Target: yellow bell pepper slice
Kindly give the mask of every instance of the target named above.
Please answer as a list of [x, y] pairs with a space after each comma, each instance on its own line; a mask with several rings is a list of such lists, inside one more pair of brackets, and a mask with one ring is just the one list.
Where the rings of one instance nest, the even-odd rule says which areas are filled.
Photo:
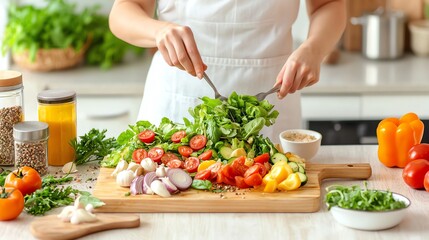
[[202, 171], [206, 169], [210, 166], [216, 163], [216, 161], [214, 160], [205, 160], [207, 161], [202, 161], [199, 165], [197, 170], [198, 172]]
[[268, 193], [272, 193], [276, 191], [278, 185], [276, 180], [270, 179], [272, 180], [267, 181], [266, 185], [265, 186], [263, 191]]
[[268, 183], [268, 181], [274, 180], [269, 172], [268, 174], [266, 174], [263, 178], [263, 183], [266, 184]]
[[272, 178], [273, 179], [277, 181], [277, 183], [279, 183], [286, 179], [288, 177], [288, 173], [285, 167], [286, 166], [275, 166], [270, 170], [270, 174]]
[[301, 185], [301, 181], [298, 174], [296, 173], [291, 173], [287, 178], [279, 184], [278, 184], [277, 188], [280, 190], [287, 191], [294, 190], [300, 187]]

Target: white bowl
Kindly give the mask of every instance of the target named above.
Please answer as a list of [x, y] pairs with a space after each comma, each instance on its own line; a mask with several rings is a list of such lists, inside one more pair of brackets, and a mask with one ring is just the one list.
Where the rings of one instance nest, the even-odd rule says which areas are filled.
[[[317, 153], [320, 147], [321, 143], [322, 135], [315, 131], [303, 129], [292, 129], [281, 132], [279, 136], [283, 152], [290, 152], [295, 154], [307, 160], [311, 160]], [[296, 135], [307, 136], [306, 138], [302, 139], [298, 137], [294, 141], [289, 137], [292, 135]]]
[[392, 193], [393, 198], [397, 200], [405, 202], [406, 206], [405, 208], [393, 210], [383, 211], [371, 211], [357, 210], [347, 209], [336, 206], [332, 207], [330, 211], [336, 221], [341, 224], [348, 227], [356, 229], [365, 230], [381, 230], [391, 228], [397, 225], [402, 221], [406, 214], [406, 212], [411, 203], [409, 199], [402, 195], [396, 193]]

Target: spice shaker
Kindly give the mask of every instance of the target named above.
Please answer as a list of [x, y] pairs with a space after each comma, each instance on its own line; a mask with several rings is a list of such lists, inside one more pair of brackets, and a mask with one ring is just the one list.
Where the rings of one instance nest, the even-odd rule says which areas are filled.
[[76, 138], [77, 133], [76, 112], [76, 102], [75, 104], [76, 92], [69, 90], [46, 90], [38, 93], [38, 117], [39, 121], [48, 123], [50, 131], [50, 136], [48, 142], [49, 151], [48, 156], [48, 165], [61, 166], [69, 162], [74, 161], [75, 155], [74, 150], [70, 144], [71, 141]]
[[22, 75], [20, 72], [7, 70], [0, 71], [0, 165], [14, 165], [15, 162], [14, 157], [13, 125], [19, 122], [23, 121], [23, 94]]
[[48, 156], [48, 142], [49, 133], [48, 124], [43, 122], [33, 121], [26, 121], [15, 124], [13, 128], [13, 135], [15, 143], [15, 167], [19, 167], [28, 166], [34, 168], [41, 175], [47, 174], [48, 168], [48, 164], [47, 160]]

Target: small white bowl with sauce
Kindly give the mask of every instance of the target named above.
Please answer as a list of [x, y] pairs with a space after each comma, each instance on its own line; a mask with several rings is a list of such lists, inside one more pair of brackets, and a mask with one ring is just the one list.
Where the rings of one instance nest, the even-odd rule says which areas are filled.
[[308, 161], [312, 159], [317, 153], [320, 147], [321, 143], [322, 135], [316, 131], [303, 129], [289, 129], [291, 130], [286, 130], [280, 133], [279, 136], [283, 152], [290, 152], [299, 156], [303, 158]]

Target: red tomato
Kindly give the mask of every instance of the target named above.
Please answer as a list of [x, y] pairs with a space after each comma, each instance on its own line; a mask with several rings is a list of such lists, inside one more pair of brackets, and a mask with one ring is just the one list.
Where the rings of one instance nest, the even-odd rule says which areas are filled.
[[178, 149], [179, 154], [180, 154], [184, 157], [188, 157], [193, 153], [193, 149], [191, 147], [187, 146], [179, 146]]
[[256, 165], [260, 166], [259, 172], [263, 178], [267, 173], [268, 171], [266, 166], [265, 165], [265, 164], [258, 163], [254, 163], [254, 165]]
[[410, 161], [420, 159], [424, 159], [429, 160], [429, 144], [425, 143], [421, 143], [423, 144], [418, 144], [412, 147], [411, 148], [408, 153], [408, 154]]
[[246, 172], [249, 167], [244, 164], [245, 162], [245, 157], [243, 156], [241, 156], [237, 158], [232, 162], [231, 166], [234, 172], [234, 176], [243, 176], [245, 172]]
[[192, 149], [197, 151], [205, 147], [205, 146], [207, 142], [207, 138], [203, 135], [194, 135], [196, 136], [192, 137], [189, 143], [189, 144]]
[[138, 149], [134, 150], [134, 151], [132, 155], [132, 159], [135, 160], [133, 161], [139, 164], [143, 159], [148, 157], [148, 154], [146, 150], [144, 149]]
[[146, 143], [152, 143], [154, 141], [155, 137], [155, 132], [151, 130], [145, 130], [143, 131], [138, 134], [138, 138], [139, 138], [141, 142]]
[[217, 176], [222, 166], [222, 163], [218, 162], [208, 167], [207, 169], [211, 171], [211, 179], [213, 179], [217, 178]]
[[7, 178], [6, 176], [4, 187], [8, 187], [18, 189], [22, 194], [24, 196], [32, 193], [38, 189], [40, 189], [42, 185], [42, 180], [38, 172], [34, 169], [30, 167], [26, 166], [19, 168], [8, 174]]
[[174, 154], [170, 152], [166, 152], [161, 158], [161, 163], [165, 164], [165, 165], [170, 161], [175, 159], [179, 159], [179, 157]]
[[249, 188], [250, 186], [246, 184], [243, 177], [241, 176], [235, 176], [235, 182], [237, 187], [242, 189]]
[[199, 159], [204, 160], [210, 160], [212, 158], [212, 154], [213, 154], [212, 150], [208, 150], [198, 156]]
[[425, 174], [424, 183], [424, 187], [427, 192], [429, 192], [429, 171]]
[[260, 163], [262, 164], [269, 161], [270, 157], [269, 153], [264, 153], [254, 158], [254, 162], [256, 163]]
[[169, 161], [166, 165], [167, 167], [172, 168], [182, 168], [183, 166], [183, 161], [182, 161], [179, 159], [173, 159]]
[[195, 175], [194, 179], [204, 180], [208, 180], [211, 176], [211, 171], [207, 169], [204, 170], [199, 172]]
[[418, 189], [420, 189], [424, 187], [424, 179], [426, 174], [429, 170], [429, 160], [422, 159], [418, 159], [410, 162], [404, 167], [403, 171], [402, 176], [406, 184], [413, 188]]
[[196, 172], [200, 163], [200, 160], [198, 158], [194, 157], [188, 157], [190, 158], [186, 159], [184, 166], [185, 170], [190, 173]]
[[181, 130], [176, 132], [171, 136], [171, 141], [175, 143], [178, 143], [182, 141], [180, 140], [186, 136], [186, 132], [185, 130]]
[[22, 211], [24, 207], [24, 198], [22, 194], [18, 189], [12, 188], [6, 188], [0, 187], [0, 221], [12, 220], [18, 217]]
[[243, 176], [245, 178], [251, 175], [256, 173], [260, 173], [261, 171], [261, 166], [259, 165], [253, 164], [255, 165], [253, 165], [246, 170]]
[[161, 157], [164, 155], [164, 150], [162, 148], [158, 147], [153, 147], [155, 148], [151, 148], [148, 152], [148, 157], [152, 159], [155, 162], [160, 162]]
[[223, 176], [228, 177], [226, 178], [234, 179], [236, 175], [235, 172], [230, 164], [227, 164], [222, 167], [220, 171], [221, 171]]
[[256, 174], [253, 174], [245, 178], [244, 177], [244, 181], [247, 185], [252, 186], [258, 186], [262, 184], [262, 176], [258, 173], [254, 173]]

